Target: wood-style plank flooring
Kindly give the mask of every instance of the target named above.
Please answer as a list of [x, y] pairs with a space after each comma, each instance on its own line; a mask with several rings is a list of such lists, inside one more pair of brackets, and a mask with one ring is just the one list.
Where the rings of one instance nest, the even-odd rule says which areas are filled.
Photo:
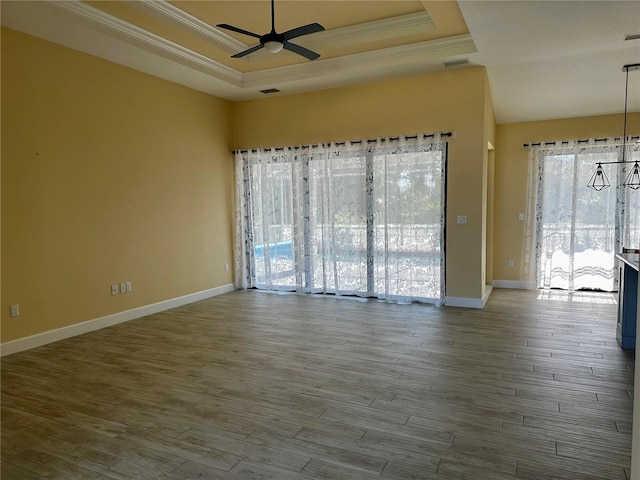
[[3, 358], [1, 454], [3, 480], [58, 479], [217, 479], [228, 480], [397, 479], [550, 480], [627, 479], [630, 467], [634, 354], [622, 351], [615, 342], [616, 306], [613, 295], [495, 290], [484, 310], [392, 304], [369, 300], [239, 291]]

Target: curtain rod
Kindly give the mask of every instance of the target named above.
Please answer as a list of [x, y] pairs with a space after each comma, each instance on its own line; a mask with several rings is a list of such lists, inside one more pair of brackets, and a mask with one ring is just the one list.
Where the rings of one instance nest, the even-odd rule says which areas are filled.
[[[300, 149], [304, 149], [312, 147], [317, 147], [324, 144], [314, 144], [310, 145], [307, 145], [291, 147], [286, 147], [266, 148], [262, 150], [266, 152], [271, 150], [278, 151], [283, 151], [287, 148]], [[374, 143], [378, 141], [378, 139], [368, 139], [364, 140], [354, 140], [349, 143], [356, 144], [360, 144], [364, 141], [368, 143]], [[258, 152], [260, 149], [254, 149], [250, 150], [233, 150], [232, 153], [239, 153]], [[439, 136], [447, 137], [451, 137], [453, 132], [441, 132]], [[398, 141], [402, 137], [389, 137], [388, 140], [391, 141]], [[422, 138], [428, 138], [433, 137], [437, 134], [424, 134]], [[416, 139], [418, 135], [414, 135], [410, 136], [406, 136], [403, 138], [410, 139]], [[333, 142], [334, 145], [345, 145], [347, 142]], [[381, 141], [386, 141], [386, 139], [382, 137]]]
[[[567, 145], [571, 142], [568, 140], [564, 140], [560, 142], [550, 142], [524, 143], [522, 147], [539, 146], [551, 146], [556, 145], [559, 143], [562, 145]], [[606, 142], [610, 140], [617, 141], [623, 140], [620, 137], [615, 137], [610, 139], [608, 138], [597, 138], [593, 140], [596, 142]], [[589, 143], [589, 139], [580, 139], [576, 141], [579, 144]], [[632, 140], [636, 140], [640, 139], [640, 136], [627, 136]]]

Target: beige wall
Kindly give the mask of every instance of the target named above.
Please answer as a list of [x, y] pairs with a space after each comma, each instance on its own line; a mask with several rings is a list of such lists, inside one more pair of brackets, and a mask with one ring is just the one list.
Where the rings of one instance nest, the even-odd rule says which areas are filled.
[[[234, 147], [239, 148], [281, 146], [439, 131], [452, 131], [455, 135], [449, 142], [447, 220], [447, 296], [480, 299], [484, 286], [482, 276], [484, 255], [482, 235], [483, 223], [483, 182], [477, 180], [483, 177], [486, 165], [486, 138], [493, 134], [484, 128], [486, 111], [485, 106], [487, 82], [484, 68], [471, 68], [390, 80], [364, 85], [242, 102], [234, 104], [233, 117]], [[457, 225], [457, 215], [467, 215], [467, 225]]]
[[485, 107], [484, 112], [484, 146], [482, 186], [483, 190], [482, 201], [483, 217], [482, 242], [481, 248], [482, 256], [482, 289], [483, 297], [485, 294], [485, 285], [491, 284], [493, 276], [493, 228], [494, 214], [493, 210], [494, 182], [495, 171], [494, 166], [494, 150], [496, 127], [495, 116], [488, 79], [485, 71], [485, 78], [484, 103]]
[[[4, 342], [233, 282], [231, 272], [224, 272], [224, 264], [232, 262], [232, 167], [229, 102], [13, 31], [2, 29], [2, 167], [1, 338]], [[132, 281], [133, 292], [114, 296], [110, 295], [110, 284]], [[10, 304], [20, 304], [20, 317], [9, 318]]]
[[[12, 30], [2, 29], [2, 310], [2, 343], [233, 282], [231, 272], [224, 272], [224, 263], [232, 264], [232, 148], [280, 145], [438, 131], [453, 131], [449, 148], [447, 296], [479, 299], [482, 295], [484, 263], [483, 230], [486, 226], [486, 185], [476, 180], [486, 177], [486, 139], [492, 136], [493, 123], [487, 130], [482, 123], [494, 115], [486, 105], [487, 85], [485, 69], [478, 68], [400, 79], [368, 85], [233, 104]], [[129, 281], [133, 283], [133, 292], [111, 296], [109, 285]], [[16, 318], [9, 317], [10, 304], [20, 304], [21, 314]], [[460, 213], [469, 217], [466, 226], [454, 223]]]
[[[521, 144], [532, 141], [621, 135], [622, 115], [502, 125], [496, 127], [486, 73], [483, 68], [462, 69], [290, 96], [273, 97], [233, 104], [108, 62], [5, 29], [2, 40], [2, 297], [2, 342], [232, 282], [232, 277], [222, 267], [231, 262], [232, 200], [232, 148], [250, 148], [450, 130], [447, 214], [447, 297], [482, 298], [485, 280], [519, 280], [523, 225], [517, 215], [525, 209], [527, 150]], [[111, 297], [109, 285], [131, 280], [134, 292]], [[628, 131], [640, 132], [640, 114], [630, 114]], [[20, 303], [21, 317], [8, 318], [9, 304]], [[467, 225], [456, 224], [457, 215], [467, 215]], [[494, 166], [488, 144], [496, 146]], [[506, 267], [509, 258], [515, 259], [515, 268]]]
[[[494, 254], [494, 279], [520, 281], [520, 265], [524, 231], [524, 222], [518, 219], [518, 214], [525, 211], [526, 202], [528, 150], [522, 144], [532, 142], [610, 137], [621, 137], [623, 128], [623, 114], [601, 116], [500, 125], [496, 128], [495, 205]], [[627, 134], [640, 134], [640, 113], [628, 114]], [[515, 263], [514, 268], [507, 268], [508, 259], [514, 259]]]

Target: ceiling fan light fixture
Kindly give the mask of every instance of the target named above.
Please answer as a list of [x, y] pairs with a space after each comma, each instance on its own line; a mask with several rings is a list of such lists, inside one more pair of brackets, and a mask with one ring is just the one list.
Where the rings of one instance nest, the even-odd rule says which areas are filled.
[[265, 49], [272, 53], [277, 53], [281, 51], [285, 45], [281, 42], [277, 41], [268, 41], [264, 43], [264, 45]]

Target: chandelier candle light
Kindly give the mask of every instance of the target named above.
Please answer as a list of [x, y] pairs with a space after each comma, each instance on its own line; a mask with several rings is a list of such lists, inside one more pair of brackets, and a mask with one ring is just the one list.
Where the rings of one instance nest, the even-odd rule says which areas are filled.
[[629, 174], [622, 185], [635, 189], [640, 188], [640, 165], [636, 162], [626, 161], [626, 145], [627, 113], [628, 87], [628, 79], [629, 71], [640, 70], [640, 63], [624, 65], [622, 70], [626, 72], [625, 89], [624, 121], [622, 143], [622, 160], [614, 162], [598, 162], [595, 171], [587, 184], [588, 187], [598, 191], [610, 187], [610, 183], [606, 175], [602, 166], [604, 164], [619, 164], [632, 163], [634, 164]]

